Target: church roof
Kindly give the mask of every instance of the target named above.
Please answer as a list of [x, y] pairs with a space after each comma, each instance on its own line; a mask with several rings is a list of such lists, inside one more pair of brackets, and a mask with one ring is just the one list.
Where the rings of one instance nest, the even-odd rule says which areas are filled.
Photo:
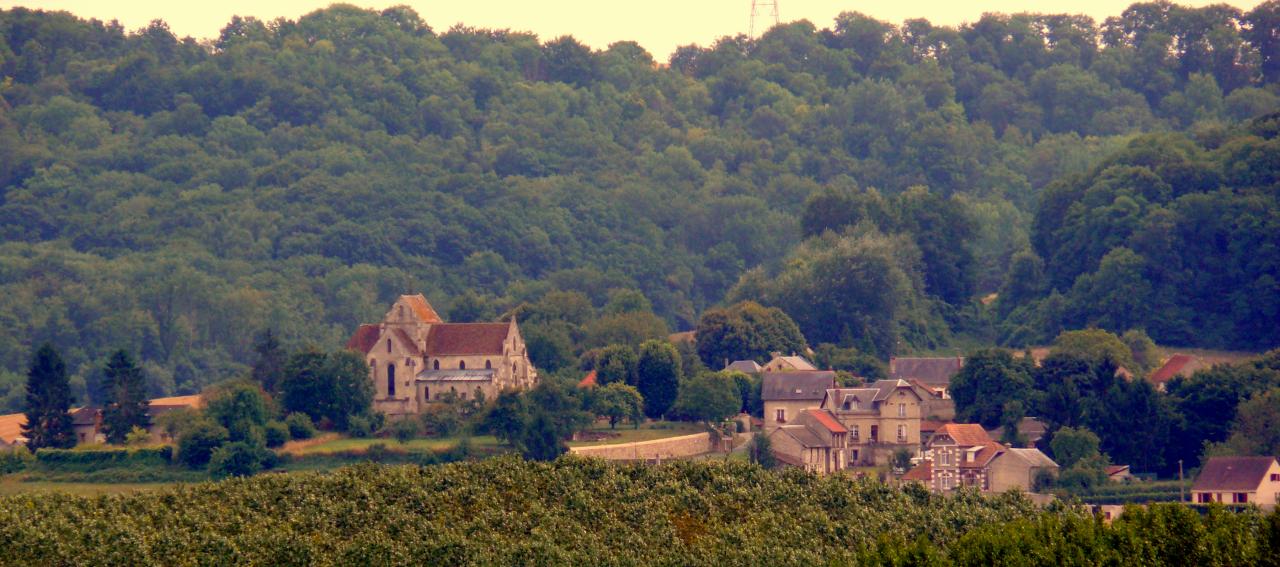
[[375, 324], [361, 324], [345, 345], [347, 349], [354, 350], [367, 354], [376, 343], [379, 336], [379, 326]]
[[413, 295], [403, 295], [400, 297], [422, 322], [427, 323], [443, 323], [442, 319], [432, 307], [423, 295], [419, 294]]
[[510, 332], [511, 323], [455, 323], [453, 324], [438, 324], [431, 327], [426, 343], [426, 352], [432, 356], [448, 355], [489, 354], [500, 355], [503, 351], [503, 344]]

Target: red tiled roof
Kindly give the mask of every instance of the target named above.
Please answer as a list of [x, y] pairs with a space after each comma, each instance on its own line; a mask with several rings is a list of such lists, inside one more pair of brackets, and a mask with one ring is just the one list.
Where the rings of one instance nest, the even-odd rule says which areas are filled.
[[1175, 354], [1160, 368], [1153, 373], [1150, 377], [1150, 381], [1155, 384], [1161, 384], [1167, 382], [1181, 373], [1186, 366], [1194, 361], [1194, 357], [1184, 354]]
[[832, 433], [848, 433], [847, 429], [826, 411], [815, 409], [806, 409], [806, 413], [812, 417], [820, 424]]
[[18, 437], [23, 437], [21, 429], [26, 423], [26, 417], [24, 413], [14, 413], [16, 414], [0, 415], [0, 439], [7, 443], [13, 443]]
[[379, 335], [379, 327], [375, 324], [361, 324], [345, 345], [347, 349], [354, 350], [367, 354], [376, 343]]
[[930, 420], [922, 420], [920, 426], [920, 431], [936, 431], [951, 422], [946, 422]]
[[902, 481], [917, 481], [926, 483], [930, 482], [932, 477], [931, 472], [931, 461], [924, 460], [906, 473], [901, 478]]
[[422, 322], [435, 324], [444, 322], [427, 301], [424, 296], [420, 294], [414, 295], [405, 295], [401, 297], [405, 302], [414, 312]]
[[426, 352], [431, 356], [446, 355], [479, 354], [501, 354], [503, 350], [503, 343], [509, 335], [510, 323], [466, 323], [464, 324], [438, 324], [431, 327], [427, 340]]
[[597, 374], [596, 370], [592, 370], [576, 385], [580, 388], [584, 388], [593, 387], [597, 385]]
[[938, 429], [935, 433], [935, 437], [941, 435], [946, 435], [952, 438], [959, 446], [977, 446], [986, 445], [992, 441], [987, 433], [980, 424], [965, 424], [949, 423]]
[[962, 468], [984, 468], [996, 456], [1005, 450], [1005, 446], [994, 441], [988, 441], [983, 444], [983, 448], [976, 453], [972, 461], [965, 462], [958, 465]]
[[1275, 457], [1214, 457], [1210, 458], [1193, 484], [1192, 491], [1218, 491], [1245, 492], [1257, 490], [1259, 486], [1266, 478], [1266, 474], [1275, 462]]
[[149, 401], [149, 405], [153, 408], [160, 407], [193, 407], [198, 408], [203, 406], [203, 399], [201, 395], [196, 395], [180, 396], [160, 398], [156, 398]]

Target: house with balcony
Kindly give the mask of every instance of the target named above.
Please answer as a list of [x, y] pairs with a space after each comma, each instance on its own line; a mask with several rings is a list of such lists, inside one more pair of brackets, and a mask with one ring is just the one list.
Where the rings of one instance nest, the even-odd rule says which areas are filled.
[[921, 449], [921, 427], [931, 394], [904, 380], [881, 380], [864, 387], [846, 388], [832, 388], [826, 391], [819, 407], [830, 412], [849, 432], [848, 465], [865, 465], [886, 464], [897, 450], [906, 448], [913, 456], [919, 454]]

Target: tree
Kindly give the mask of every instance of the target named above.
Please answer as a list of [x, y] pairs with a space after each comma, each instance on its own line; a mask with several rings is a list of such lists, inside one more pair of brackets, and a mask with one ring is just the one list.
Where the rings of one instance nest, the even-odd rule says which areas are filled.
[[145, 429], [150, 425], [149, 404], [146, 394], [146, 385], [142, 370], [135, 363], [131, 355], [123, 349], [113, 352], [105, 368], [106, 386], [106, 397], [102, 420], [102, 427], [108, 443], [119, 444], [124, 443], [129, 433], [136, 427]]
[[228, 431], [230, 440], [234, 442], [260, 440], [269, 417], [268, 406], [261, 389], [258, 384], [243, 379], [211, 387], [205, 394], [205, 415]]
[[368, 378], [368, 367], [360, 355], [352, 351], [341, 351], [326, 353], [312, 349], [308, 349], [291, 356], [287, 365], [282, 390], [283, 407], [288, 411], [305, 413], [314, 420], [326, 420], [335, 427], [345, 430], [351, 416], [366, 414], [371, 411], [373, 392], [372, 382]]
[[1089, 329], [1064, 332], [1055, 339], [1051, 353], [1058, 354], [1072, 354], [1083, 358], [1092, 364], [1096, 364], [1104, 359], [1109, 360], [1114, 364], [1131, 370], [1137, 368], [1130, 348], [1116, 335], [1103, 329]]
[[890, 459], [890, 466], [894, 474], [901, 476], [907, 472], [913, 467], [911, 461], [912, 455], [909, 450], [900, 448], [894, 452]]
[[51, 343], [45, 343], [34, 354], [31, 360], [26, 389], [26, 423], [22, 428], [23, 435], [28, 439], [27, 446], [32, 452], [44, 447], [59, 448], [69, 448], [77, 444], [69, 412], [71, 401], [70, 388], [64, 361]]
[[209, 462], [214, 450], [227, 443], [229, 439], [228, 430], [210, 419], [201, 419], [183, 428], [177, 439], [177, 456], [178, 460], [194, 470], [203, 467]]
[[521, 393], [513, 391], [503, 391], [496, 399], [493, 405], [488, 409], [480, 423], [480, 428], [501, 440], [513, 445], [521, 441], [521, 433], [527, 426], [529, 419], [529, 411], [525, 399]]
[[209, 470], [217, 478], [250, 476], [262, 470], [271, 459], [272, 454], [261, 446], [243, 442], [232, 442], [217, 448], [211, 454], [209, 462]]
[[748, 457], [751, 462], [757, 464], [766, 469], [772, 469], [777, 467], [777, 460], [771, 448], [771, 442], [768, 436], [762, 433], [758, 432], [753, 436], [748, 449]]
[[716, 422], [723, 420], [737, 413], [741, 405], [741, 399], [736, 385], [730, 374], [723, 372], [707, 372], [687, 379], [681, 383], [679, 395], [674, 407], [675, 414], [690, 420]]
[[529, 425], [522, 436], [522, 454], [526, 459], [544, 461], [553, 460], [560, 455], [567, 452], [567, 447], [561, 435], [553, 420], [545, 411], [535, 410]]
[[278, 394], [285, 375], [285, 368], [289, 357], [288, 353], [281, 344], [272, 329], [268, 328], [259, 335], [253, 349], [257, 356], [251, 372], [253, 380], [259, 383], [264, 391], [273, 395]]
[[599, 388], [594, 394], [594, 404], [593, 409], [596, 414], [606, 416], [609, 420], [611, 429], [616, 427], [617, 422], [625, 418], [631, 420], [637, 429], [643, 416], [644, 399], [636, 388], [629, 385], [615, 382]]
[[1235, 423], [1225, 445], [1235, 454], [1268, 456], [1280, 455], [1280, 388], [1274, 388], [1269, 391], [1257, 393], [1237, 407]]
[[644, 400], [644, 413], [648, 418], [657, 419], [665, 415], [674, 403], [678, 395], [682, 368], [681, 356], [671, 344], [663, 341], [647, 341], [641, 345], [637, 371], [638, 376], [637, 387]]
[[982, 424], [986, 428], [995, 428], [1004, 422], [1003, 412], [1007, 402], [1026, 400], [1031, 393], [1032, 383], [1029, 360], [1015, 360], [1006, 349], [986, 349], [971, 354], [967, 359], [964, 366], [951, 380], [949, 391], [956, 404], [957, 418], [963, 422]]
[[1097, 435], [1085, 428], [1064, 427], [1056, 431], [1050, 444], [1052, 456], [1063, 470], [1068, 469], [1077, 463], [1100, 455], [1100, 441]]
[[695, 333], [699, 357], [710, 368], [723, 368], [726, 361], [753, 360], [762, 363], [767, 361], [773, 352], [791, 353], [802, 352], [806, 349], [806, 341], [795, 322], [780, 309], [764, 307], [752, 301], [745, 301], [733, 305], [726, 309], [710, 309], [703, 313]]
[[604, 348], [600, 353], [596, 361], [597, 382], [600, 386], [612, 383], [620, 383], [634, 385], [637, 381], [637, 372], [638, 358], [635, 352], [630, 346], [623, 344], [615, 344]]

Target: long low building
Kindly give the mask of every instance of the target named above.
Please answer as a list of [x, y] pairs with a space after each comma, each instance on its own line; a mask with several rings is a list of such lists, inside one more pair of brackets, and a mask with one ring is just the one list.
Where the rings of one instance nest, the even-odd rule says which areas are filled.
[[[187, 408], [197, 409], [203, 406], [202, 396], [198, 395], [157, 398], [149, 401], [149, 415], [153, 424], [148, 429], [153, 442], [167, 442], [172, 441], [162, 429], [154, 425], [155, 419], [166, 413]], [[100, 408], [88, 406], [69, 409], [72, 416], [74, 433], [78, 444], [104, 443], [105, 439], [102, 429], [102, 412]], [[0, 415], [0, 448], [26, 445], [27, 439], [22, 433], [22, 429], [26, 424], [26, 417], [24, 413]]]

